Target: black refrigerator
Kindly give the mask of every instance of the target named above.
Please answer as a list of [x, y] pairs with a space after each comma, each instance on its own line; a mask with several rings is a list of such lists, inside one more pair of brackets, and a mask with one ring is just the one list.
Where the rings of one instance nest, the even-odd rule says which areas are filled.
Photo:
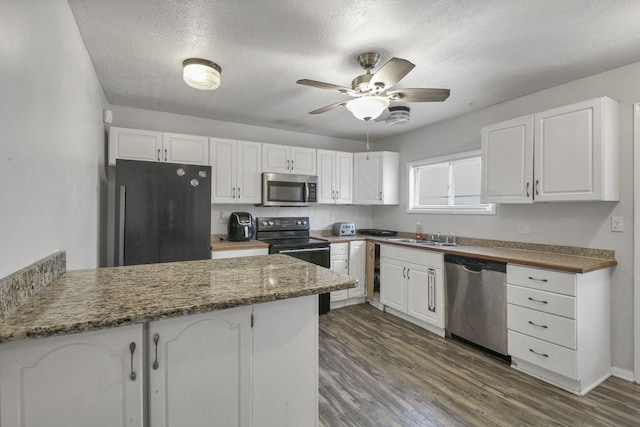
[[115, 171], [115, 214], [114, 265], [119, 266], [205, 259], [211, 259], [210, 245], [211, 237], [211, 166], [204, 166], [124, 160], [117, 159]]

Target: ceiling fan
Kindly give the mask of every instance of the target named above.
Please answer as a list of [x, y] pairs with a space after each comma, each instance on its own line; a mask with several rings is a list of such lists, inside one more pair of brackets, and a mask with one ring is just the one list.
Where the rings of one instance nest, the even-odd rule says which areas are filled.
[[360, 54], [357, 59], [359, 64], [367, 72], [357, 77], [352, 80], [351, 88], [313, 80], [305, 79], [297, 80], [297, 84], [335, 91], [354, 97], [353, 99], [336, 103], [312, 111], [308, 114], [320, 114], [344, 106], [358, 119], [367, 121], [375, 119], [383, 114], [389, 115], [389, 102], [442, 102], [450, 96], [450, 89], [418, 88], [412, 88], [387, 91], [409, 73], [416, 66], [408, 60], [394, 57], [381, 66], [375, 73], [371, 75], [371, 71], [378, 63], [381, 56], [377, 53], [371, 52]]

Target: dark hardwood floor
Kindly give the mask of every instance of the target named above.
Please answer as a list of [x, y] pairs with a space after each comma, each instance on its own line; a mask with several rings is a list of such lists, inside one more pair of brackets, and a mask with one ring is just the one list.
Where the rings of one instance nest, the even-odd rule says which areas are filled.
[[389, 314], [384, 313], [365, 303], [336, 310], [320, 317], [319, 356], [320, 360], [319, 425], [327, 427], [348, 426], [634, 426], [640, 425], [640, 385], [612, 377], [584, 397], [576, 396], [510, 368], [504, 361], [456, 340], [442, 338]]

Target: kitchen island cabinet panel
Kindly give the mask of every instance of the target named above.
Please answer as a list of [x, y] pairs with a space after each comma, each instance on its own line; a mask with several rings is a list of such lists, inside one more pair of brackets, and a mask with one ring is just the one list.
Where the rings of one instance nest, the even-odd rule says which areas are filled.
[[150, 425], [156, 427], [221, 425], [230, 426], [250, 426], [250, 420], [251, 318], [251, 307], [241, 307], [209, 313], [150, 322], [148, 335], [150, 399]]
[[143, 426], [143, 386], [146, 374], [143, 365], [143, 325], [129, 326], [37, 340], [20, 341], [0, 346], [0, 426], [64, 426], [85, 427]]
[[318, 413], [318, 297], [314, 295], [295, 299], [290, 299], [255, 305], [254, 308], [252, 386], [252, 419], [254, 427], [288, 426], [307, 427], [317, 426]]

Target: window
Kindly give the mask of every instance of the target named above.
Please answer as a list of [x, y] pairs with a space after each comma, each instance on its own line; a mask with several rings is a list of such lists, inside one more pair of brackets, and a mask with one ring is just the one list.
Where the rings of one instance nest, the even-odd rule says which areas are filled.
[[481, 181], [481, 159], [479, 150], [449, 156], [407, 163], [408, 200], [407, 213], [442, 213], [465, 214], [495, 214], [495, 204], [480, 203]]

